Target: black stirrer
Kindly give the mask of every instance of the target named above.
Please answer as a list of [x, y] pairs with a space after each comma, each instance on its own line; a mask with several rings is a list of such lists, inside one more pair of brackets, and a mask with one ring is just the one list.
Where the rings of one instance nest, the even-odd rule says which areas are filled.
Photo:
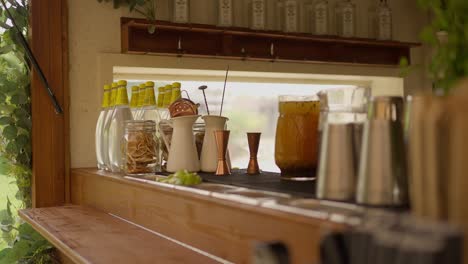
[[229, 71], [229, 67], [230, 69], [229, 64], [226, 71], [226, 75], [225, 78], [223, 91], [221, 105], [220, 112], [220, 116], [222, 116], [223, 107], [224, 101], [225, 93], [227, 82]]
[[49, 97], [51, 100], [57, 114], [62, 114], [63, 111], [54, 94], [42, 70], [31, 49], [20, 29], [17, 25], [6, 5], [4, 0], [0, 0], [5, 10], [8, 17], [11, 21], [15, 29], [19, 40], [21, 44], [25, 50], [28, 58], [31, 62], [34, 68], [36, 69]]

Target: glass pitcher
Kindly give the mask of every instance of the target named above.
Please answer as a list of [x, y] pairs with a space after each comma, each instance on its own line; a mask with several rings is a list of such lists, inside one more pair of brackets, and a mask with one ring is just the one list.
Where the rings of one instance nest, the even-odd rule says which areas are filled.
[[317, 166], [318, 146], [318, 130], [320, 107], [320, 102], [317, 96], [279, 96], [279, 115], [276, 132], [275, 159], [277, 165], [280, 169], [282, 179], [291, 180], [313, 180]]

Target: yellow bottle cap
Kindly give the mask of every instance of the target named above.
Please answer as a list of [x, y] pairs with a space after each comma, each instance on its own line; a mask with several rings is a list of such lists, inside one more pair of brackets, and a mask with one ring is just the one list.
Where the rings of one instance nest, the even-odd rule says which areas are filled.
[[158, 88], [158, 93], [157, 106], [158, 108], [162, 108], [164, 105], [165, 88], [164, 86]]
[[110, 108], [111, 106], [115, 106], [116, 99], [117, 95], [117, 92], [118, 88], [117, 83], [113, 83], [112, 86], [110, 93], [110, 100], [109, 104]]
[[118, 81], [118, 86], [127, 86], [127, 81], [123, 80], [119, 80], [121, 81]]
[[131, 98], [130, 105], [131, 108], [135, 108], [139, 106], [138, 105], [140, 94], [139, 87], [137, 86], [133, 86], [132, 89], [132, 94]]
[[172, 88], [171, 104], [175, 102], [176, 101], [181, 98], [181, 92], [180, 88], [174, 88], [173, 90]]
[[105, 85], [104, 87], [104, 91], [102, 104], [102, 108], [106, 108], [110, 106], [111, 104], [111, 89], [110, 85]]
[[[115, 105], [117, 106], [128, 105], [129, 103], [128, 99], [127, 90], [125, 85], [120, 85], [117, 92], [116, 102]], [[120, 82], [119, 80], [119, 84], [121, 84]]]
[[155, 83], [151, 81], [149, 81], [145, 83], [146, 87], [154, 87], [155, 85]]
[[163, 103], [163, 107], [167, 107], [171, 104], [172, 94], [172, 85], [166, 85], [165, 88], [164, 98]]
[[139, 96], [138, 100], [137, 105], [138, 108], [143, 107], [145, 105], [146, 97], [146, 88], [145, 84], [140, 84], [139, 87]]
[[117, 82], [113, 82], [111, 86], [113, 88], [114, 88], [118, 87], [118, 83]]
[[172, 87], [177, 88], [181, 88], [181, 83], [177, 82], [174, 82], [172, 85]]
[[156, 100], [155, 95], [154, 88], [150, 86], [148, 86], [146, 90], [146, 97], [147, 97], [145, 101], [145, 106], [156, 106]]

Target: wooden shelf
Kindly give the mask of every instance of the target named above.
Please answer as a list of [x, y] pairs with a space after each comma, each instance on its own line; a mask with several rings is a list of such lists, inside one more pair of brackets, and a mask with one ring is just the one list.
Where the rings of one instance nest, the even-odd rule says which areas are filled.
[[220, 262], [191, 250], [176, 243], [105, 213], [88, 207], [76, 206], [45, 208], [20, 210], [20, 216], [33, 227], [59, 250], [75, 263], [113, 264], [118, 263], [198, 263], [203, 264], [208, 263], [220, 263]]
[[145, 54], [169, 54], [181, 56], [196, 56], [221, 57], [243, 59], [313, 62], [346, 63], [380, 65], [398, 65], [401, 57], [405, 57], [410, 60], [410, 48], [421, 45], [414, 43], [391, 41], [380, 41], [362, 38], [340, 38], [332, 36], [319, 36], [301, 33], [292, 34], [274, 31], [256, 31], [244, 28], [223, 28], [209, 25], [195, 24], [180, 24], [163, 21], [156, 21], [156, 33], [152, 34], [148, 33], [148, 26], [152, 24], [145, 19], [121, 18], [121, 37], [123, 53]]
[[342, 230], [348, 227], [345, 224], [324, 219], [322, 213], [313, 212], [309, 215], [302, 215], [286, 211], [275, 210], [264, 206], [241, 203], [191, 191], [184, 190], [184, 187], [177, 187], [165, 185], [154, 185], [125, 178], [121, 176], [92, 169], [73, 169], [71, 175], [72, 203], [77, 205], [90, 206], [118, 216], [149, 229], [167, 236], [226, 260], [236, 263], [250, 263], [252, 252], [252, 247], [255, 242], [281, 241], [286, 244], [290, 251], [292, 263], [317, 263], [319, 258], [319, 244], [323, 235], [332, 230]]

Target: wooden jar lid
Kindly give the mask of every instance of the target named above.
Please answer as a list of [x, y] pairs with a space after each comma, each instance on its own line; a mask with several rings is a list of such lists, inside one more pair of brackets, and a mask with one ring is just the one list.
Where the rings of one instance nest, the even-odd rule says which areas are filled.
[[199, 105], [188, 99], [182, 98], [180, 98], [174, 102], [169, 106], [169, 110], [171, 118], [183, 116], [194, 115], [198, 115], [198, 109]]

